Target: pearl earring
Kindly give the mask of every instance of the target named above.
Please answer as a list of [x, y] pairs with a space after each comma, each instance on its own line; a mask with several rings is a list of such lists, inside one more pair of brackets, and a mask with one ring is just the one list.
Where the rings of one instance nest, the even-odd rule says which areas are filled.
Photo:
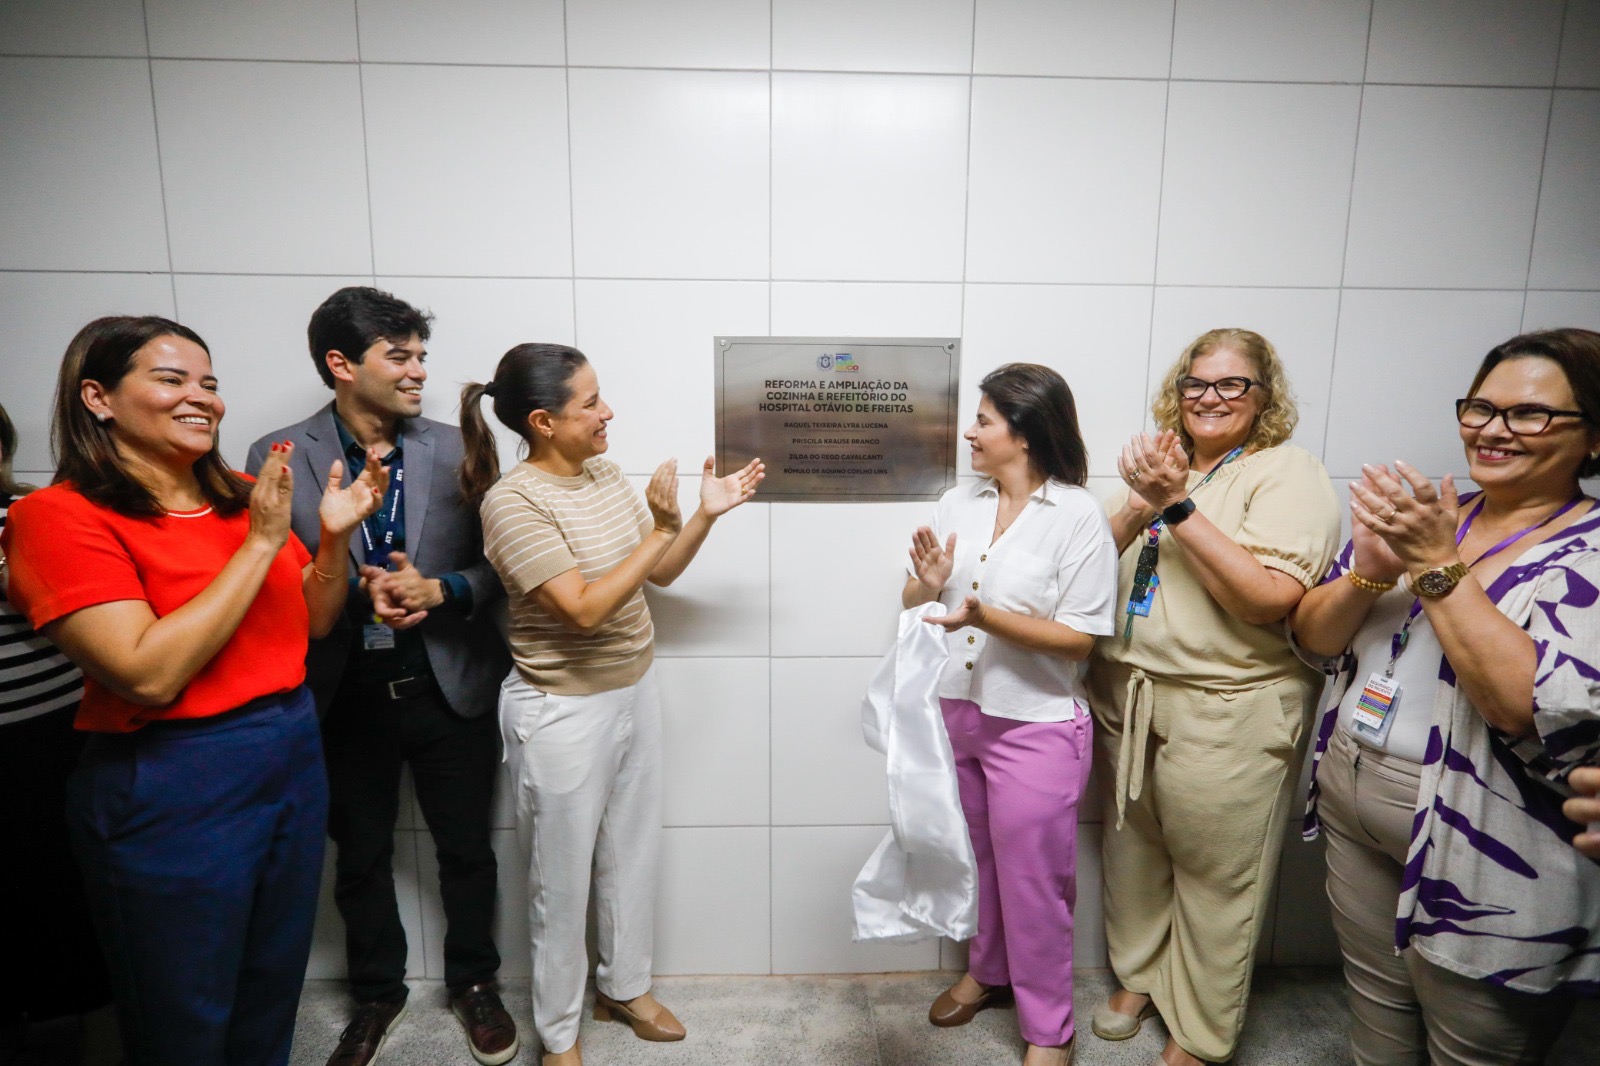
[[96, 417], [100, 423], [106, 423], [110, 418], [109, 412], [97, 412]]

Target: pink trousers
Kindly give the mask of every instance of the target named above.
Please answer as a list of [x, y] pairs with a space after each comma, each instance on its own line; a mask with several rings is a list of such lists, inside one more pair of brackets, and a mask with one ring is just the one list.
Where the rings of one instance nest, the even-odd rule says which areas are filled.
[[1088, 713], [1064, 722], [1022, 722], [985, 715], [972, 701], [941, 699], [941, 707], [954, 754], [961, 800], [977, 863], [979, 886], [979, 928], [970, 948], [969, 973], [983, 985], [1011, 984], [1015, 994], [1022, 1037], [1033, 1046], [1061, 1046], [1073, 1038], [1073, 944], [1078, 806], [1090, 765], [1092, 726]]

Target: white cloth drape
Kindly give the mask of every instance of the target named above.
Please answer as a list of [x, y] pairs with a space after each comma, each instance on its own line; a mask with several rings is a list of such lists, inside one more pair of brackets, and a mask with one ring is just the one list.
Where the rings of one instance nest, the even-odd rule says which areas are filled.
[[854, 940], [915, 941], [943, 935], [962, 941], [974, 936], [977, 926], [978, 893], [976, 864], [961, 806], [952, 750], [944, 727], [938, 693], [940, 674], [948, 655], [944, 630], [921, 620], [929, 614], [943, 614], [947, 608], [935, 602], [901, 613], [897, 641], [876, 670], [863, 703], [863, 728], [867, 744], [886, 755], [891, 829], [859, 873], [852, 890], [855, 920]]

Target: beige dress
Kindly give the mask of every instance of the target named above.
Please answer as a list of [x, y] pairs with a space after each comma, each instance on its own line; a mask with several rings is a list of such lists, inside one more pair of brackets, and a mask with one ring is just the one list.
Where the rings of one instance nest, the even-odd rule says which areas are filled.
[[[1257, 625], [1236, 620], [1207, 592], [1168, 530], [1161, 537], [1157, 592], [1149, 616], [1135, 619], [1130, 640], [1118, 634], [1097, 641], [1088, 684], [1096, 723], [1096, 770], [1108, 822], [1104, 835], [1105, 916], [1111, 964], [1124, 988], [1151, 995], [1178, 1046], [1206, 1061], [1231, 1058], [1243, 1022], [1257, 937], [1277, 871], [1279, 855], [1321, 677], [1293, 655], [1283, 622]], [[1339, 545], [1339, 504], [1322, 463], [1304, 449], [1288, 444], [1239, 457], [1197, 489], [1202, 474], [1192, 472], [1189, 484], [1197, 510], [1267, 567], [1286, 573], [1309, 589], [1324, 575]], [[1119, 559], [1119, 610], [1126, 609], [1143, 532]], [[1124, 492], [1107, 502], [1113, 512], [1127, 500]]]

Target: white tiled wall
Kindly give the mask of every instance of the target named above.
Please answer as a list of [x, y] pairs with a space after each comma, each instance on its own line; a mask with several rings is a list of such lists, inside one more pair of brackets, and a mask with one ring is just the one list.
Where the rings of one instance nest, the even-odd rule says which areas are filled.
[[[103, 312], [175, 315], [212, 341], [229, 412], [224, 444], [236, 462], [252, 438], [325, 402], [302, 343], [306, 316], [337, 285], [370, 280], [436, 311], [427, 412], [452, 419], [461, 382], [485, 378], [504, 349], [525, 339], [576, 343], [593, 357], [617, 418], [612, 455], [637, 479], [671, 455], [689, 472], [713, 449], [712, 338], [715, 334], [963, 336], [961, 418], [970, 419], [981, 373], [1013, 358], [1054, 364], [1076, 388], [1097, 492], [1109, 489], [1116, 447], [1145, 421], [1149, 387], [1188, 338], [1217, 324], [1258, 328], [1276, 341], [1288, 363], [1304, 416], [1296, 438], [1346, 479], [1366, 460], [1404, 456], [1435, 472], [1461, 468], [1447, 409], [1485, 349], [1520, 329], [1600, 322], [1600, 0], [678, 0], [13, 0], [0, 6], [0, 316], [9, 324], [0, 395], [22, 432], [18, 471], [47, 472], [47, 412], [60, 352], [77, 325]], [[851, 944], [847, 885], [884, 830], [883, 770], [856, 733], [859, 690], [892, 634], [907, 532], [928, 513], [922, 504], [755, 504], [728, 518], [682, 581], [653, 595], [666, 722], [666, 826], [659, 902], [658, 967], [663, 973], [848, 971], [961, 965], [959, 947]], [[1333, 958], [1317, 855], [1286, 826], [1285, 875], [1261, 958], [1286, 965]], [[397, 869], [415, 976], [441, 975], [442, 928], [431, 843], [409, 799], [397, 831]], [[506, 974], [527, 973], [522, 866], [504, 788], [495, 814], [504, 898], [498, 920]], [[1084, 803], [1077, 960], [1103, 965], [1098, 804]], [[342, 971], [341, 931], [330, 905], [321, 917], [312, 973]]]

